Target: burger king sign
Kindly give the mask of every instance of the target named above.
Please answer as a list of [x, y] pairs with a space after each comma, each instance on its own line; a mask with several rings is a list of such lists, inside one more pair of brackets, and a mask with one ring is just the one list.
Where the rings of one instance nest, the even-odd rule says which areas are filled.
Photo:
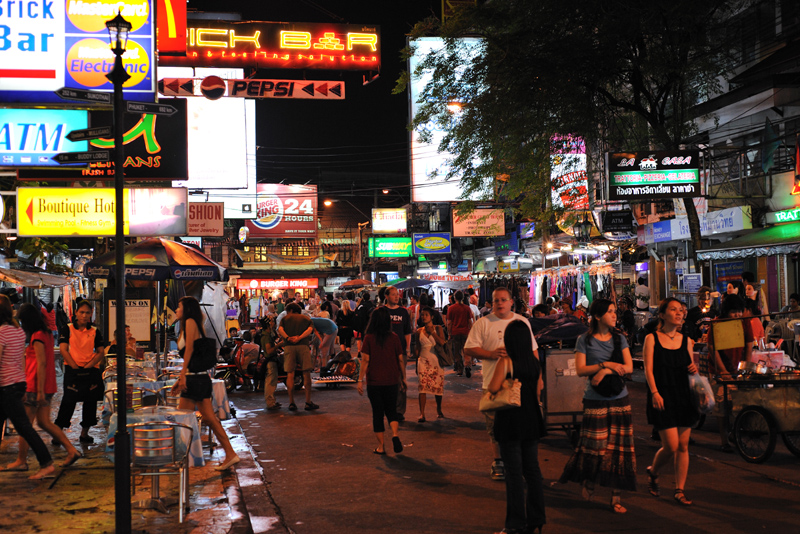
[[317, 186], [304, 185], [258, 184], [256, 196], [256, 218], [252, 220], [246, 220], [246, 225], [252, 237], [273, 237], [277, 238], [298, 237], [317, 237]]

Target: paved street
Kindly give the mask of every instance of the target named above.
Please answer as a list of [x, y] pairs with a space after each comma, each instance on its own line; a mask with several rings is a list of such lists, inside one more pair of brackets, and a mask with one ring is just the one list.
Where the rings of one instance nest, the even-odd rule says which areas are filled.
[[[265, 412], [261, 393], [236, 393], [231, 396], [242, 428], [254, 452], [258, 465], [237, 470], [255, 532], [288, 532], [305, 533], [344, 532], [487, 533], [502, 529], [505, 510], [505, 486], [489, 478], [490, 451], [477, 405], [480, 385], [480, 372], [468, 380], [448, 374], [443, 410], [447, 419], [436, 421], [434, 402], [429, 398], [426, 424], [419, 424], [413, 364], [409, 366], [410, 396], [406, 422], [401, 425], [401, 436], [406, 448], [402, 455], [377, 456], [371, 452], [374, 447], [368, 399], [359, 396], [353, 385], [339, 389], [315, 389], [313, 400], [322, 406], [318, 412], [287, 412]], [[713, 421], [694, 434], [698, 443], [689, 449], [692, 455], [687, 493], [696, 505], [681, 509], [671, 498], [674, 482], [670, 472], [661, 476], [662, 496], [659, 500], [646, 493], [645, 469], [659, 445], [651, 440], [644, 416], [644, 383], [632, 384], [640, 492], [622, 497], [630, 512], [626, 516], [613, 515], [608, 508], [609, 492], [598, 491], [593, 502], [582, 501], [577, 485], [555, 484], [570, 451], [564, 432], [553, 432], [540, 446], [540, 461], [545, 479], [549, 532], [678, 531], [719, 532], [794, 531], [800, 512], [800, 461], [789, 453], [779, 439], [774, 455], [765, 465], [748, 464], [737, 455], [718, 452], [718, 435]], [[281, 387], [278, 399], [287, 405], [286, 393]]]

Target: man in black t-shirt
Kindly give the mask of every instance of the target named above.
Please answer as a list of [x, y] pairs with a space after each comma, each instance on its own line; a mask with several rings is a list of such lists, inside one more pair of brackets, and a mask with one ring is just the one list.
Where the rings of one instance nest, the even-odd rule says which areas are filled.
[[[409, 352], [412, 330], [411, 320], [407, 310], [399, 305], [399, 290], [391, 286], [386, 289], [385, 293], [386, 303], [385, 307], [389, 312], [391, 320], [392, 331], [396, 334], [401, 341], [403, 352], [403, 370], [405, 366]], [[397, 400], [397, 412], [400, 416], [400, 420], [404, 420], [404, 414], [406, 410], [407, 399], [406, 390], [398, 391]]]

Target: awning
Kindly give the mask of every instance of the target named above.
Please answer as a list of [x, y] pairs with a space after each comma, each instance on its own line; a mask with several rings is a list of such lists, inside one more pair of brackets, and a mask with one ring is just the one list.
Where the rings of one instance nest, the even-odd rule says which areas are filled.
[[70, 283], [70, 278], [62, 276], [30, 271], [23, 271], [14, 269], [0, 268], [0, 281], [24, 287], [34, 288], [53, 287], [62, 287]]
[[698, 251], [697, 255], [699, 260], [715, 260], [765, 256], [800, 252], [800, 224], [792, 223], [777, 225], [769, 228], [761, 229], [723, 243], [711, 248]]

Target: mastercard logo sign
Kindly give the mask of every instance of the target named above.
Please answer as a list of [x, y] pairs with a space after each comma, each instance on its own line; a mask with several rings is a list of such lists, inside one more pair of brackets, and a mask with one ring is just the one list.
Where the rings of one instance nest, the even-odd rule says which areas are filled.
[[[66, 57], [66, 69], [74, 80], [82, 86], [91, 87], [98, 87], [111, 82], [105, 76], [112, 71], [114, 66], [114, 55], [107, 42], [94, 38], [87, 38], [76, 42], [68, 51]], [[123, 86], [132, 87], [140, 83], [148, 76], [150, 69], [150, 62], [146, 50], [137, 42], [129, 40], [127, 44], [127, 49], [123, 56], [123, 62], [126, 70], [131, 77]]]
[[93, 32], [106, 31], [106, 21], [113, 19], [119, 12], [133, 26], [131, 31], [135, 31], [147, 24], [150, 18], [149, 0], [68, 0], [66, 6], [67, 17], [74, 26], [86, 32]]

